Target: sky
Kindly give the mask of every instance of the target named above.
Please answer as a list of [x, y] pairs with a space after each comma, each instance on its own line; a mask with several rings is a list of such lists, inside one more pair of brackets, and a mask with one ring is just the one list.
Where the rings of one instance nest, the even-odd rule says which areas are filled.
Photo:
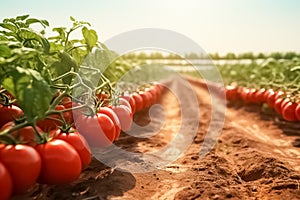
[[4, 18], [13, 17], [24, 14], [31, 14], [29, 16], [49, 20], [51, 27], [64, 26], [70, 27], [69, 15], [79, 20], [90, 22], [99, 35], [99, 40], [103, 42], [114, 36], [124, 32], [142, 28], [159, 28], [174, 31], [184, 35], [192, 40], [202, 47], [207, 52], [216, 52], [223, 53], [232, 52], [236, 53], [247, 52], [273, 52], [278, 51], [282, 52], [291, 51], [295, 51], [300, 52], [300, 1], [296, 0], [185, 0], [99, 0], [53, 0], [49, 1], [37, 0], [5, 0], [1, 2], [0, 15], [1, 22]]

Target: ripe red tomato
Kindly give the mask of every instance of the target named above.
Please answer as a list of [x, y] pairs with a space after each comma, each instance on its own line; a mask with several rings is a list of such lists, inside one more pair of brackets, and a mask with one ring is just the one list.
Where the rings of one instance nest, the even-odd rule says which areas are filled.
[[75, 124], [77, 129], [80, 134], [84, 136], [91, 148], [92, 147], [97, 147], [99, 148], [111, 145], [116, 135], [116, 130], [115, 126], [113, 122], [107, 115], [100, 113], [96, 113], [95, 115], [91, 116], [80, 115], [76, 120]]
[[133, 119], [133, 117], [132, 113], [129, 109], [129, 108], [123, 105], [118, 105], [120, 106], [113, 106], [112, 109], [115, 112], [119, 119], [121, 126], [121, 130], [126, 131], [128, 131], [131, 127]]
[[237, 100], [239, 96], [238, 93], [237, 88], [233, 86], [229, 85], [225, 87], [225, 92], [227, 101], [228, 100]]
[[20, 144], [18, 145], [7, 145], [0, 153], [0, 158], [1, 162], [5, 165], [11, 176], [13, 183], [13, 190], [15, 194], [26, 193], [31, 187], [35, 185], [40, 173], [41, 169], [41, 159], [37, 151], [33, 147], [25, 145]]
[[300, 103], [298, 103], [297, 107], [296, 105], [295, 113], [297, 120], [300, 121]]
[[98, 112], [99, 113], [101, 113], [107, 115], [113, 122], [115, 126], [116, 131], [114, 141], [117, 140], [118, 140], [121, 130], [121, 125], [118, 117], [114, 111], [110, 108], [106, 107], [101, 107]]
[[123, 105], [129, 108], [131, 111], [132, 113], [132, 108], [129, 102], [130, 101], [128, 101], [125, 99], [121, 97], [120, 96], [119, 101], [120, 105]]
[[246, 88], [242, 88], [241, 91], [240, 95], [242, 100], [245, 102], [248, 102], [249, 100], [248, 95], [250, 91], [250, 89]]
[[66, 103], [72, 102], [72, 99], [69, 97], [63, 97], [60, 104], [63, 105], [68, 104]]
[[143, 109], [143, 98], [137, 93], [133, 93], [132, 96], [134, 98], [136, 105], [136, 112], [137, 112]]
[[[19, 129], [11, 133], [20, 143], [25, 144], [32, 146], [36, 145], [36, 135], [34, 130], [32, 126], [26, 126], [26, 127]], [[0, 130], [0, 131], [4, 131], [5, 129], [9, 129], [15, 126], [15, 123], [11, 121], [11, 122], [6, 123]], [[41, 134], [44, 132], [38, 127], [36, 127], [38, 132]]]
[[264, 96], [266, 91], [264, 88], [262, 88], [258, 90], [255, 94], [255, 98], [257, 102], [257, 103], [261, 103], [265, 102]]
[[143, 89], [145, 90], [142, 92], [147, 93], [148, 93], [149, 99], [149, 107], [153, 105], [154, 104], [156, 100], [155, 101], [156, 95], [157, 94], [153, 94], [153, 91], [152, 93], [149, 87], [147, 87]]
[[287, 98], [283, 99], [283, 100], [281, 104], [281, 111], [282, 111], [286, 104], [290, 102], [290, 98]]
[[267, 102], [268, 96], [270, 93], [275, 92], [271, 89], [269, 89], [265, 91], [263, 99], [264, 99], [264, 102]]
[[[61, 126], [63, 124], [60, 122], [55, 120], [49, 119], [38, 120], [37, 124], [43, 131], [48, 132], [57, 128], [57, 126]], [[69, 123], [72, 121], [72, 117], [70, 113], [71, 112], [66, 112], [62, 114], [66, 122]], [[57, 105], [55, 108], [55, 110], [59, 111], [61, 110], [65, 110], [66, 108], [62, 105]], [[62, 120], [60, 116], [56, 114], [52, 114], [54, 115], [50, 115], [49, 117], [54, 118], [60, 120]]]
[[281, 115], [282, 113], [281, 106], [284, 99], [280, 98], [276, 99], [274, 104], [274, 108], [277, 113]]
[[80, 175], [82, 167], [80, 157], [74, 147], [68, 143], [62, 140], [58, 139], [54, 139], [44, 144], [36, 145], [36, 149], [39, 153], [41, 157], [42, 163], [42, 168], [39, 179], [39, 183], [50, 184], [65, 184], [70, 183], [78, 179]]
[[12, 180], [11, 176], [5, 166], [0, 162], [0, 189], [1, 187], [0, 198], [2, 200], [6, 200], [10, 199], [10, 197], [12, 193], [13, 188], [12, 184]]
[[132, 111], [132, 113], [135, 113], [136, 111], [136, 104], [134, 99], [133, 96], [125, 95], [124, 95], [120, 97], [126, 99], [129, 103], [131, 107]]
[[283, 119], [285, 119], [287, 121], [297, 121], [296, 114], [295, 109], [296, 111], [297, 103], [290, 102], [288, 103], [283, 107], [282, 111], [282, 115]]
[[89, 146], [87, 142], [82, 135], [81, 135], [75, 130], [70, 130], [74, 132], [71, 132], [67, 133], [62, 131], [61, 129], [51, 130], [50, 135], [51, 135], [56, 139], [60, 139], [65, 141], [72, 145], [77, 152], [80, 157], [82, 166], [83, 169], [87, 167], [90, 164], [91, 160], [91, 151]]
[[143, 100], [143, 107], [144, 109], [149, 107], [151, 103], [151, 101], [152, 95], [151, 97], [149, 93], [140, 91], [139, 94], [142, 98]]
[[8, 122], [13, 121], [18, 118], [19, 118], [24, 115], [23, 111], [18, 107], [14, 105], [9, 105], [11, 106], [4, 106], [0, 107], [0, 127], [1, 127]]
[[270, 108], [274, 108], [275, 100], [276, 95], [277, 93], [273, 91], [270, 91], [267, 97], [267, 103]]

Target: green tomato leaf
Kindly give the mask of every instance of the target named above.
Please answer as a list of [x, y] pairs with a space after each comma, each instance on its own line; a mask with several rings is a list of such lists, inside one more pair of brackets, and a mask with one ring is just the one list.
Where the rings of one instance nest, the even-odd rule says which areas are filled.
[[16, 20], [21, 20], [22, 21], [28, 18], [30, 16], [28, 15], [21, 15], [23, 16], [18, 16], [17, 15]]
[[46, 20], [41, 20], [33, 18], [28, 18], [30, 19], [27, 19], [25, 23], [29, 26], [30, 25], [34, 23], [40, 23], [45, 29], [48, 25], [49, 27], [49, 22]]
[[12, 52], [11, 54], [11, 50], [7, 44], [1, 44], [0, 42], [0, 57], [7, 57], [11, 56]]
[[76, 21], [74, 17], [70, 16], [70, 20], [74, 22]]
[[25, 28], [22, 28], [18, 30], [18, 33], [19, 37], [23, 38], [25, 40], [35, 40], [39, 42], [43, 47], [45, 52], [48, 53], [50, 49], [50, 45], [48, 40], [41, 35], [29, 29]]
[[95, 30], [89, 29], [85, 27], [82, 28], [82, 33], [86, 42], [87, 46], [88, 44], [89, 49], [92, 49], [96, 44], [98, 40], [98, 38], [97, 34]]
[[52, 94], [50, 88], [50, 87], [40, 74], [40, 73], [34, 70], [28, 69], [24, 69], [20, 67], [16, 67], [7, 73], [7, 75], [3, 82], [3, 87], [6, 89], [16, 97], [20, 106], [23, 110], [28, 120], [31, 120], [37, 116], [39, 118], [45, 118], [45, 113], [48, 109], [50, 102], [52, 98]]
[[0, 25], [1, 27], [11, 31], [14, 32], [16, 32], [18, 28], [12, 23], [10, 22], [6, 22], [8, 23], [0, 23]]

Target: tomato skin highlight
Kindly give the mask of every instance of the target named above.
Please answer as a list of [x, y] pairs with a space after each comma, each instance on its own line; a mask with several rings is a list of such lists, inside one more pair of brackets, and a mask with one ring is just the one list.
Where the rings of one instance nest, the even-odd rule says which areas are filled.
[[78, 179], [80, 175], [82, 167], [80, 157], [77, 152], [73, 147], [73, 146], [66, 142], [62, 140], [58, 139], [54, 139], [44, 144], [36, 145], [36, 150], [38, 151], [41, 157], [42, 163], [42, 168], [38, 182], [51, 185], [54, 184], [65, 184], [70, 183]]
[[14, 105], [9, 105], [11, 106], [4, 106], [0, 107], [0, 127], [1, 127], [8, 122], [13, 121], [18, 118], [24, 115], [23, 111], [18, 107]]
[[114, 124], [116, 132], [115, 133], [114, 142], [116, 139], [117, 141], [119, 137], [121, 132], [121, 125], [118, 117], [114, 111], [110, 108], [106, 107], [101, 107], [98, 112], [99, 113], [101, 113], [106, 115], [111, 119]]
[[10, 197], [12, 193], [13, 188], [11, 175], [9, 173], [5, 166], [0, 162], [0, 186], [1, 190], [0, 195], [0, 200], [8, 200]]
[[1, 162], [5, 165], [11, 176], [13, 183], [13, 194], [21, 194], [26, 192], [35, 185], [40, 173], [41, 169], [41, 158], [37, 151], [33, 147], [19, 144], [20, 145], [7, 145], [0, 153], [0, 158]]
[[50, 133], [51, 136], [52, 134], [54, 138], [57, 139], [63, 140], [67, 142], [72, 145], [77, 152], [80, 157], [82, 166], [82, 169], [86, 168], [90, 163], [92, 157], [90, 148], [87, 142], [84, 137], [74, 130], [73, 131], [75, 132], [66, 133], [61, 131], [63, 130], [59, 129], [56, 129], [58, 130], [52, 130]]
[[283, 119], [285, 119], [287, 121], [297, 121], [296, 114], [295, 109], [296, 111], [297, 103], [290, 102], [288, 103], [283, 107], [282, 111], [282, 115]]
[[107, 115], [101, 113], [97, 113], [93, 116], [90, 116], [80, 115], [76, 120], [75, 124], [78, 131], [86, 140], [90, 146], [91, 148], [95, 147], [99, 148], [107, 146], [110, 146], [114, 140], [116, 133], [116, 129], [113, 122]]

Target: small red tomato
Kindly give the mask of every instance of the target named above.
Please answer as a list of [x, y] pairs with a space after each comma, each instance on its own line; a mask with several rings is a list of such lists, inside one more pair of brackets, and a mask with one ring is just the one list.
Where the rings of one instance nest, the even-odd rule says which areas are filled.
[[120, 106], [113, 106], [112, 109], [115, 112], [119, 119], [121, 126], [121, 130], [126, 131], [128, 131], [131, 127], [133, 119], [132, 118], [132, 113], [129, 109], [129, 108], [123, 105], [118, 105]]
[[2, 200], [6, 200], [10, 199], [10, 197], [12, 193], [13, 188], [11, 175], [9, 173], [5, 166], [0, 162], [0, 189], [1, 187], [0, 198]]
[[276, 99], [274, 104], [274, 108], [277, 113], [281, 115], [282, 113], [281, 106], [284, 99], [280, 98]]
[[133, 93], [132, 96], [134, 98], [136, 105], [136, 112], [137, 112], [143, 109], [143, 98], [137, 93]]
[[41, 169], [41, 159], [38, 153], [33, 147], [19, 144], [20, 145], [7, 145], [0, 153], [0, 159], [1, 161], [9, 172], [11, 176], [13, 183], [13, 192], [16, 194], [24, 193], [28, 191], [28, 190], [35, 185], [40, 173]]
[[255, 97], [258, 103], [263, 103], [265, 101], [264, 96], [266, 91], [263, 87], [262, 89], [260, 89], [256, 92], [255, 96], [257, 97]]
[[129, 102], [130, 101], [128, 101], [125, 99], [121, 97], [120, 96], [119, 101], [120, 105], [123, 105], [129, 108], [131, 111], [132, 113], [132, 108]]
[[246, 88], [242, 88], [241, 91], [240, 95], [242, 100], [245, 102], [249, 102], [248, 93], [249, 95], [250, 89]]
[[286, 104], [282, 110], [282, 115], [283, 119], [285, 119], [287, 121], [297, 121], [296, 114], [295, 109], [296, 111], [297, 103], [290, 102]]
[[281, 111], [282, 111], [286, 104], [290, 102], [290, 98], [287, 98], [283, 99], [283, 100], [281, 104]]
[[275, 92], [271, 89], [270, 89], [266, 90], [266, 92], [264, 94], [264, 98], [263, 96], [264, 102], [267, 102], [268, 96], [270, 93]]
[[[36, 135], [34, 130], [32, 126], [26, 126], [26, 127], [19, 129], [11, 133], [20, 143], [25, 144], [32, 146], [35, 146], [36, 144]], [[15, 123], [11, 121], [11, 122], [6, 123], [0, 130], [0, 131], [4, 131], [5, 129], [9, 129], [15, 126]], [[44, 132], [38, 127], [36, 127], [37, 131], [41, 134]]]
[[0, 127], [1, 127], [8, 122], [13, 121], [18, 118], [19, 118], [24, 115], [23, 111], [18, 107], [14, 105], [9, 105], [11, 106], [4, 106], [0, 107]]
[[[62, 124], [62, 123], [56, 120], [48, 119], [38, 120], [37, 124], [43, 131], [47, 132], [53, 130], [57, 128], [57, 126], [61, 126]], [[72, 117], [69, 112], [64, 112], [63, 114], [64, 120], [68, 123], [70, 123], [72, 121]], [[62, 105], [57, 105], [55, 108], [55, 110], [59, 111], [67, 109]], [[54, 114], [52, 115], [48, 116], [59, 120], [62, 120], [60, 116], [61, 115]]]
[[121, 130], [121, 125], [118, 117], [114, 111], [110, 108], [106, 107], [101, 107], [98, 112], [99, 113], [101, 113], [107, 115], [113, 122], [115, 126], [116, 131], [114, 140], [118, 140]]
[[50, 134], [51, 136], [52, 134], [55, 139], [60, 139], [65, 141], [72, 145], [77, 152], [80, 157], [83, 169], [87, 167], [90, 164], [91, 160], [91, 151], [89, 146], [87, 142], [82, 135], [81, 135], [75, 130], [71, 130], [74, 132], [68, 132], [70, 133], [63, 132], [61, 129], [51, 130]]
[[149, 93], [144, 92], [140, 91], [139, 94], [142, 98], [143, 100], [143, 109], [148, 108], [150, 106], [151, 100], [152, 97], [149, 95]]
[[123, 95], [125, 96], [122, 96], [120, 97], [126, 99], [129, 103], [131, 107], [133, 115], [136, 111], [136, 104], [134, 99], [133, 96]]
[[[75, 122], [76, 126], [76, 127], [79, 133], [86, 139], [91, 148], [95, 147], [99, 148], [111, 145], [116, 135], [116, 130], [115, 126], [113, 122], [107, 115], [100, 113], [96, 113], [95, 115], [91, 116], [79, 115]], [[127, 107], [125, 108], [129, 110]]]
[[229, 85], [228, 86], [227, 85], [225, 89], [226, 99], [229, 100], [233, 100], [233, 101], [238, 99], [238, 92], [236, 87]]
[[270, 108], [274, 108], [276, 93], [277, 92], [272, 91], [270, 92], [269, 93], [267, 97], [267, 103]]

